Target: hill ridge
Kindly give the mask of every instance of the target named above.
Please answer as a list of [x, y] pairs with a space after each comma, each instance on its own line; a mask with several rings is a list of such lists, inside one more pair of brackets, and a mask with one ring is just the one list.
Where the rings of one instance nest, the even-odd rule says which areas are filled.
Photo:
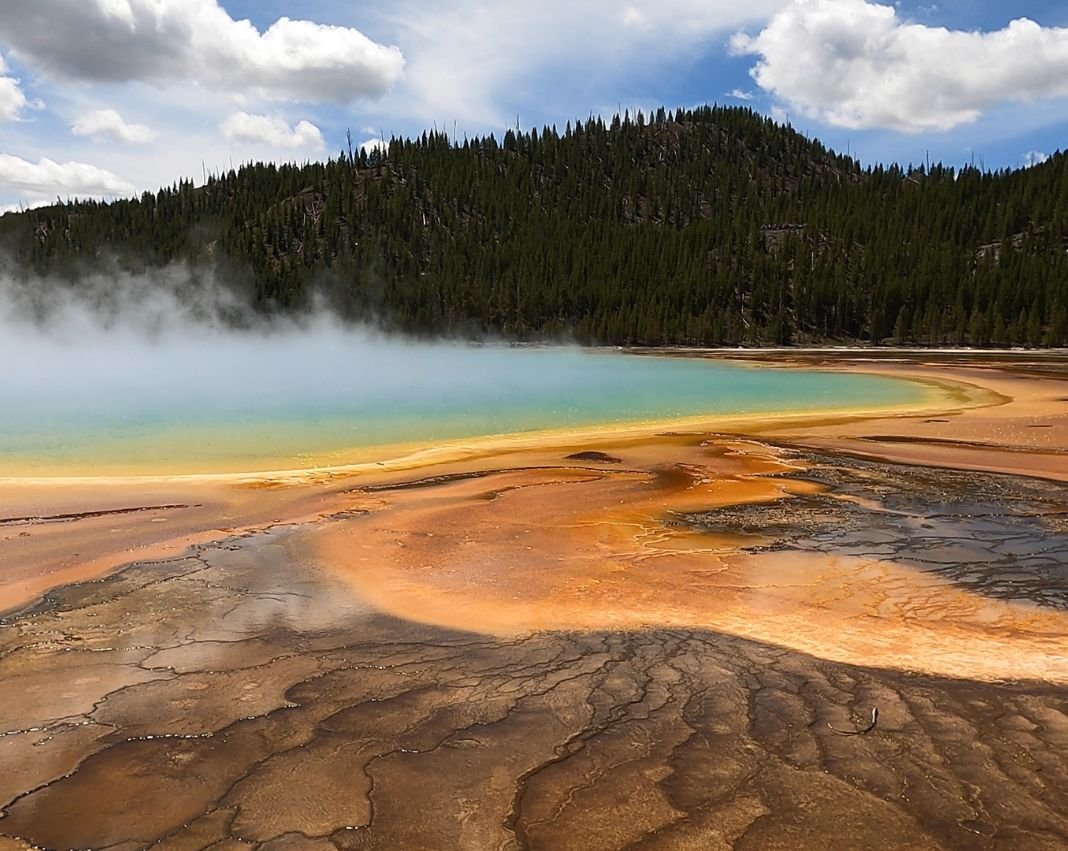
[[457, 142], [434, 130], [413, 139], [392, 139], [383, 151], [346, 151], [324, 163], [250, 165], [212, 177], [200, 188], [187, 181], [130, 200], [60, 204], [0, 218], [0, 245], [23, 270], [75, 280], [82, 271], [112, 265], [139, 272], [177, 262], [217, 267], [243, 288], [253, 308], [264, 312], [300, 310], [318, 291], [342, 314], [413, 334], [472, 336], [493, 334], [521, 340], [572, 338], [584, 342], [642, 345], [784, 344], [856, 341], [956, 345], [1064, 345], [1068, 340], [1068, 161], [1062, 153], [1026, 170], [986, 172], [973, 168], [879, 166], [862, 169], [857, 162], [747, 108], [710, 106], [583, 121]]

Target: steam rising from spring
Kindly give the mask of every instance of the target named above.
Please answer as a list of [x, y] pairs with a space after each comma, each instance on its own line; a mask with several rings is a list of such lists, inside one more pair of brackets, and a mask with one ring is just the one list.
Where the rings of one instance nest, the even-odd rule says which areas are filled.
[[412, 447], [471, 436], [711, 413], [734, 413], [828, 406], [847, 400], [860, 404], [897, 403], [916, 395], [909, 385], [860, 377], [749, 370], [691, 360], [593, 355], [575, 349], [515, 350], [504, 346], [414, 342], [343, 322], [323, 308], [292, 317], [265, 318], [250, 310], [240, 292], [204, 273], [174, 266], [145, 276], [125, 274], [86, 276], [73, 282], [0, 276], [0, 357], [7, 366], [0, 376], [0, 475], [50, 475], [70, 473], [243, 471], [351, 462], [354, 448], [401, 444]]
[[77, 399], [107, 403], [112, 396], [137, 395], [141, 402], [177, 397], [218, 404], [235, 395], [254, 396], [261, 401], [291, 397], [296, 387], [304, 397], [334, 393], [339, 381], [372, 395], [386, 387], [408, 386], [412, 392], [430, 392], [446, 381], [478, 381], [481, 377], [469, 358], [460, 365], [431, 356], [443, 350], [465, 351], [465, 346], [419, 344], [386, 335], [365, 326], [346, 324], [322, 306], [299, 315], [267, 317], [253, 312], [240, 291], [218, 283], [212, 274], [176, 265], [141, 276], [126, 273], [86, 275], [74, 282], [0, 277], [0, 356], [14, 368], [2, 382], [8, 400], [32, 398], [39, 403], [47, 399], [60, 409]]

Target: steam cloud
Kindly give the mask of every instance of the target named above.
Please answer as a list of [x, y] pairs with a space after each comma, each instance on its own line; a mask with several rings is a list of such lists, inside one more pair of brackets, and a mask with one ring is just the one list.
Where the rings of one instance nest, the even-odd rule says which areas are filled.
[[425, 445], [439, 439], [604, 422], [725, 411], [812, 407], [818, 398], [837, 405], [844, 394], [859, 404], [897, 401], [898, 388], [882, 389], [868, 377], [787, 375], [775, 369], [736, 380], [700, 361], [585, 356], [568, 350], [534, 351], [478, 348], [460, 343], [416, 342], [343, 322], [324, 308], [289, 317], [261, 317], [249, 309], [241, 292], [208, 274], [177, 266], [140, 276], [128, 274], [85, 276], [74, 282], [0, 274], [0, 475], [65, 474], [68, 469], [162, 471], [174, 469], [276, 469], [274, 462], [347, 463], [354, 447], [404, 443]]
[[[84, 275], [74, 282], [0, 274], [0, 356], [9, 366], [0, 382], [0, 389], [9, 404], [26, 403], [60, 409], [136, 398], [139, 405], [180, 397], [199, 404], [221, 404], [236, 397], [267, 404], [292, 398], [295, 393], [312, 405], [328, 400], [342, 385], [368, 399], [403, 384], [414, 393], [440, 393], [442, 386], [493, 380], [466, 346], [454, 344], [418, 344], [368, 328], [345, 323], [323, 306], [294, 316], [262, 316], [251, 310], [241, 291], [218, 282], [212, 274], [177, 265], [142, 275], [124, 273]], [[445, 360], [434, 356], [444, 350], [470, 354]]]

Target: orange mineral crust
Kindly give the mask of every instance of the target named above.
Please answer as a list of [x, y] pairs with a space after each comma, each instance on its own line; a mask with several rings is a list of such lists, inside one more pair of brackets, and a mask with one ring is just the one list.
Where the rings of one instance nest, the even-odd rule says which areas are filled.
[[1068, 833], [1068, 357], [1030, 354], [795, 352], [703, 354], [763, 361], [763, 368], [826, 368], [906, 377], [931, 389], [911, 408], [654, 423], [418, 446], [334, 468], [196, 476], [0, 479], [0, 848], [313, 849], [726, 849], [814, 848], [1064, 849]]
[[1024, 601], [993, 599], [896, 560], [876, 543], [867, 556], [863, 529], [845, 552], [760, 552], [761, 535], [697, 531], [678, 520], [691, 513], [742, 505], [774, 505], [776, 511], [789, 512], [791, 502], [822, 491], [820, 486], [804, 480], [803, 470], [771, 448], [754, 442], [702, 441], [688, 447], [677, 438], [659, 445], [609, 447], [617, 462], [588, 468], [549, 465], [499, 471], [443, 482], [418, 479], [392, 486], [363, 488], [353, 506], [367, 514], [323, 524], [307, 533], [317, 562], [349, 580], [360, 597], [395, 616], [438, 626], [504, 636], [539, 630], [599, 630], [667, 627], [715, 631], [774, 644], [842, 662], [986, 679], [1025, 677], [1068, 681], [1068, 615]]

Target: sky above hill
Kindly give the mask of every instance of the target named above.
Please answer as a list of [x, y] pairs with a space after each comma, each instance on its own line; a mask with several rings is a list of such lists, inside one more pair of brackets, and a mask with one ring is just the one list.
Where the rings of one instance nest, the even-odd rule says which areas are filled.
[[1064, 0], [943, 0], [939, 2], [848, 0], [469, 0], [394, 0], [390, 3], [332, 0], [35, 0], [6, 4], [0, 19], [0, 211], [62, 198], [124, 196], [255, 160], [325, 159], [347, 144], [364, 145], [434, 127], [460, 137], [564, 123], [579, 116], [718, 102], [751, 106], [866, 163], [939, 161], [995, 168], [1029, 165], [1068, 145], [1068, 8]]

